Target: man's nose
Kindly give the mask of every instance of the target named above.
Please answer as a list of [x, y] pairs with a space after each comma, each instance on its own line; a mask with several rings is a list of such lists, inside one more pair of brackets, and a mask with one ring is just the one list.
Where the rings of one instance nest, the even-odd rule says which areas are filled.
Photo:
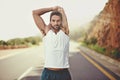
[[59, 24], [57, 23], [59, 22], [55, 21], [55, 25]]

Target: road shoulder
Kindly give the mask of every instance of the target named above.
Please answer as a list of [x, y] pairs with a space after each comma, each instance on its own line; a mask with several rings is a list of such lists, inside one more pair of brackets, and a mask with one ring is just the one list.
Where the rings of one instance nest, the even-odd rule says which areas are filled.
[[117, 75], [120, 76], [120, 62], [117, 61], [109, 57], [96, 52], [88, 48], [82, 46], [78, 47], [80, 48], [80, 50], [95, 60], [106, 67], [107, 68], [113, 72]]

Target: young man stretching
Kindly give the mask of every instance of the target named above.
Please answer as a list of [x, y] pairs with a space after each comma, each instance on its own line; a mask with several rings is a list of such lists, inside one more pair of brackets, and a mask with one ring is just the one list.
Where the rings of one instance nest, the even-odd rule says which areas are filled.
[[[42, 73], [41, 80], [71, 80], [71, 76], [69, 70], [68, 71], [69, 65], [69, 31], [67, 19], [63, 8], [58, 6], [54, 6], [56, 7], [43, 8], [35, 10], [33, 10], [33, 17], [35, 22], [37, 26], [41, 32], [43, 36], [43, 40], [45, 49], [45, 62], [44, 69]], [[47, 26], [41, 16], [46, 13], [48, 12], [51, 12], [50, 17], [50, 22]]]

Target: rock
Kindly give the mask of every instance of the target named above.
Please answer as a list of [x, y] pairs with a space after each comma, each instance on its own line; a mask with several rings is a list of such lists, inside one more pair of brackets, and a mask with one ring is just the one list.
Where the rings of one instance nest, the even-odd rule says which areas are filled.
[[92, 25], [91, 24], [92, 30], [89, 34], [89, 38], [92, 37], [96, 37], [97, 39], [97, 43], [100, 45], [105, 47], [109, 49], [118, 49], [120, 52], [120, 0], [109, 0], [106, 4], [102, 11], [92, 20], [94, 21], [91, 21]]

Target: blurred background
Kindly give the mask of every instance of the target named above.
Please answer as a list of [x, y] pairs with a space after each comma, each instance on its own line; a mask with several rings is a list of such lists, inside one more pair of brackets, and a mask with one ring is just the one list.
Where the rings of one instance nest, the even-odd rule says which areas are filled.
[[[38, 0], [37, 1], [21, 0], [11, 0], [13, 1], [3, 0], [5, 1], [0, 1], [0, 8], [1, 12], [0, 19], [1, 23], [0, 24], [0, 49], [20, 47], [27, 47], [31, 45], [36, 44], [38, 45], [39, 41], [41, 41], [41, 34], [34, 22], [32, 15], [32, 10], [45, 7], [49, 7], [58, 5], [64, 8], [67, 16], [70, 29], [70, 34], [71, 40], [74, 40], [80, 42], [82, 41], [83, 42], [88, 46], [95, 49], [100, 47], [100, 51], [99, 49], [96, 51], [99, 51], [103, 53], [106, 52], [105, 54], [115, 58], [120, 57], [119, 50], [120, 52], [120, 31], [119, 26], [120, 28], [120, 24], [119, 20], [120, 20], [119, 14], [120, 16], [119, 9], [119, 4], [117, 4], [117, 1], [107, 0], [90, 0], [92, 1], [82, 0], [73, 1], [65, 0], [46, 0], [42, 1]], [[47, 25], [49, 22], [49, 13], [48, 13], [43, 16], [43, 17]]]
[[[9, 54], [9, 52], [14, 53], [12, 50], [22, 49], [34, 47], [39, 46], [41, 46], [42, 42], [42, 36], [39, 30], [35, 24], [32, 15], [32, 10], [47, 7], [59, 6], [63, 7], [67, 16], [70, 32], [70, 40], [75, 42], [79, 45], [89, 48], [99, 53], [110, 57], [118, 61], [120, 61], [120, 0], [89, 0], [91, 1], [85, 0], [58, 0], [1, 0], [0, 3], [0, 57], [5, 56]], [[46, 13], [46, 14], [42, 16], [47, 25], [49, 22], [49, 14], [51, 13]]]

